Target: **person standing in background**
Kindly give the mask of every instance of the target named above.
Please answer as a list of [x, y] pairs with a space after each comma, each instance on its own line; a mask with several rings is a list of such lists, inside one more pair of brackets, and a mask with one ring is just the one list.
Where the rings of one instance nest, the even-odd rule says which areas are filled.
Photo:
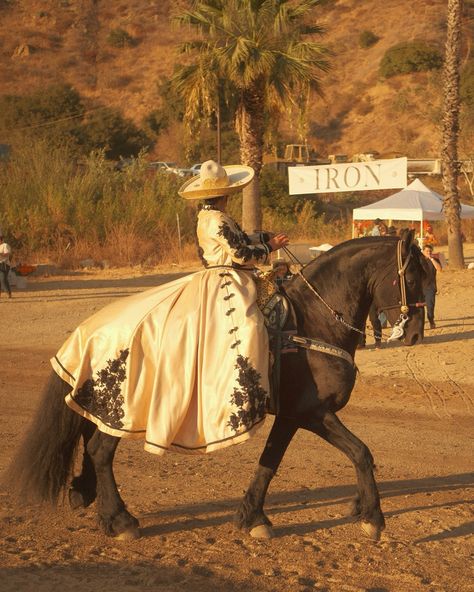
[[423, 255], [430, 261], [430, 276], [428, 279], [424, 288], [424, 297], [426, 302], [427, 316], [430, 325], [430, 329], [435, 329], [436, 326], [434, 318], [435, 300], [437, 289], [436, 276], [437, 272], [442, 272], [442, 267], [438, 259], [433, 256], [433, 247], [429, 244], [424, 246], [423, 251]]
[[10, 299], [12, 297], [11, 288], [9, 283], [8, 276], [10, 268], [11, 247], [5, 242], [3, 237], [0, 232], [0, 296], [1, 294], [1, 287], [3, 283]]
[[387, 235], [387, 230], [388, 232], [387, 225], [380, 219], [378, 218], [374, 220], [374, 226], [371, 232], [371, 236], [383, 236]]

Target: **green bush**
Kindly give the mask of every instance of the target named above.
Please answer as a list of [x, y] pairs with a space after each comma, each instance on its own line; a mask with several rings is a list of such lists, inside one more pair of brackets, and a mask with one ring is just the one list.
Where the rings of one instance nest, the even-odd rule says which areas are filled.
[[386, 78], [400, 74], [438, 69], [442, 66], [443, 59], [438, 49], [422, 41], [416, 41], [401, 43], [389, 48], [382, 59], [379, 68], [380, 75]]
[[[0, 96], [0, 128], [7, 130], [12, 130], [29, 128], [29, 132], [39, 135], [47, 134], [50, 139], [57, 137], [62, 143], [65, 137], [76, 138], [84, 109], [80, 95], [73, 87], [65, 84], [58, 84], [45, 87], [23, 96], [11, 95]], [[49, 125], [48, 121], [56, 121], [56, 125]]]
[[143, 131], [136, 127], [132, 121], [125, 118], [116, 110], [109, 108], [102, 108], [90, 114], [83, 126], [83, 149], [86, 154], [95, 149], [104, 149], [106, 157], [112, 159], [116, 159], [123, 157], [135, 156], [142, 150], [151, 147], [152, 142]]
[[0, 129], [7, 130], [3, 137], [3, 141], [10, 141], [10, 136], [17, 134], [26, 135], [32, 139], [45, 138], [49, 144], [62, 147], [66, 144], [75, 151], [76, 156], [88, 154], [91, 150], [104, 148], [108, 158], [135, 156], [143, 149], [151, 146], [151, 141], [145, 132], [137, 127], [129, 120], [124, 118], [119, 112], [109, 108], [95, 108], [87, 115], [81, 97], [75, 89], [67, 85], [52, 85], [23, 96], [0, 95]]
[[378, 42], [380, 38], [371, 31], [369, 30], [363, 30], [359, 35], [359, 46], [362, 48], [368, 48], [372, 46]]
[[[114, 171], [105, 158], [103, 151], [94, 152], [78, 166], [67, 146], [60, 148], [49, 145], [45, 138], [17, 142], [13, 147], [8, 167], [0, 165], [0, 210], [2, 214], [2, 228], [14, 247], [17, 260], [34, 260], [48, 253], [55, 262], [68, 257], [70, 261], [88, 257], [109, 259], [116, 264], [141, 263], [151, 256], [154, 262], [169, 259], [173, 246], [170, 241], [176, 236], [176, 215], [179, 214], [183, 240], [190, 243], [194, 242], [195, 213], [186, 201], [178, 197], [177, 190], [182, 181], [179, 177], [165, 173], [149, 175], [143, 155], [139, 156], [134, 164], [122, 172]], [[127, 251], [129, 243], [136, 248]]]
[[117, 28], [110, 31], [107, 37], [107, 43], [112, 46], [118, 48], [132, 47], [136, 44], [135, 40], [128, 32], [121, 28]]

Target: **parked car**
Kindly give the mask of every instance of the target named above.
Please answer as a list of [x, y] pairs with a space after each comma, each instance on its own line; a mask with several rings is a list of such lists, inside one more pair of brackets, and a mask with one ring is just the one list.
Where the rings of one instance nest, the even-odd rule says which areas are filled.
[[201, 164], [202, 163], [198, 163], [193, 165], [192, 165], [189, 170], [190, 170], [192, 175], [196, 175], [200, 174]]
[[185, 171], [187, 169], [182, 169], [178, 167], [176, 163], [172, 162], [156, 161], [148, 163], [148, 168], [151, 169], [164, 172], [171, 173], [175, 174], [183, 178], [186, 174]]
[[181, 169], [183, 172], [185, 176], [191, 176], [200, 175], [201, 163], [197, 163], [186, 169]]

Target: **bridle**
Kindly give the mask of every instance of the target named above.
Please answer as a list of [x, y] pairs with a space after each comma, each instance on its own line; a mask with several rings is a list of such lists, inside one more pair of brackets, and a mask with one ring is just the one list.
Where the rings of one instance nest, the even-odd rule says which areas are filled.
[[406, 280], [405, 273], [412, 256], [412, 251], [410, 250], [404, 262], [403, 263], [402, 250], [402, 245], [403, 241], [400, 239], [397, 244], [397, 273], [399, 278], [400, 290], [400, 301], [395, 305], [380, 307], [380, 311], [395, 309], [400, 307], [400, 316], [393, 326], [392, 330], [392, 334], [388, 337], [387, 342], [400, 339], [404, 334], [404, 328], [409, 319], [409, 314], [410, 308], [418, 308], [426, 306], [424, 302], [407, 303], [407, 297]]

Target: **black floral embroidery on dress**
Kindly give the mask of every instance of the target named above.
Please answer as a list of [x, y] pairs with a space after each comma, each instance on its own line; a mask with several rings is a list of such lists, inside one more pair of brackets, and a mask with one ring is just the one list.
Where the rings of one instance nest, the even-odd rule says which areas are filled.
[[95, 417], [101, 420], [104, 424], [117, 429], [122, 428], [124, 424], [121, 420], [124, 416], [123, 403], [124, 405], [124, 399], [121, 393], [121, 385], [126, 378], [125, 363], [130, 351], [127, 349], [120, 351], [119, 357], [113, 360], [108, 360], [106, 367], [98, 371], [95, 380], [91, 379], [86, 380], [78, 390], [74, 398], [77, 403]]
[[248, 429], [261, 420], [265, 415], [267, 393], [260, 385], [260, 380], [261, 376], [249, 362], [249, 358], [239, 355], [237, 358], [236, 369], [238, 369], [238, 376], [237, 381], [240, 387], [235, 387], [231, 399], [232, 404], [238, 407], [238, 411], [231, 414], [228, 424], [235, 432], [241, 427]]
[[235, 252], [235, 256], [242, 261], [246, 262], [252, 259], [257, 261], [266, 259], [268, 255], [268, 250], [263, 247], [255, 245], [249, 246], [250, 240], [246, 234], [236, 225], [237, 232], [232, 229], [227, 222], [223, 222], [219, 228], [218, 235], [223, 237], [227, 241], [229, 245]]

